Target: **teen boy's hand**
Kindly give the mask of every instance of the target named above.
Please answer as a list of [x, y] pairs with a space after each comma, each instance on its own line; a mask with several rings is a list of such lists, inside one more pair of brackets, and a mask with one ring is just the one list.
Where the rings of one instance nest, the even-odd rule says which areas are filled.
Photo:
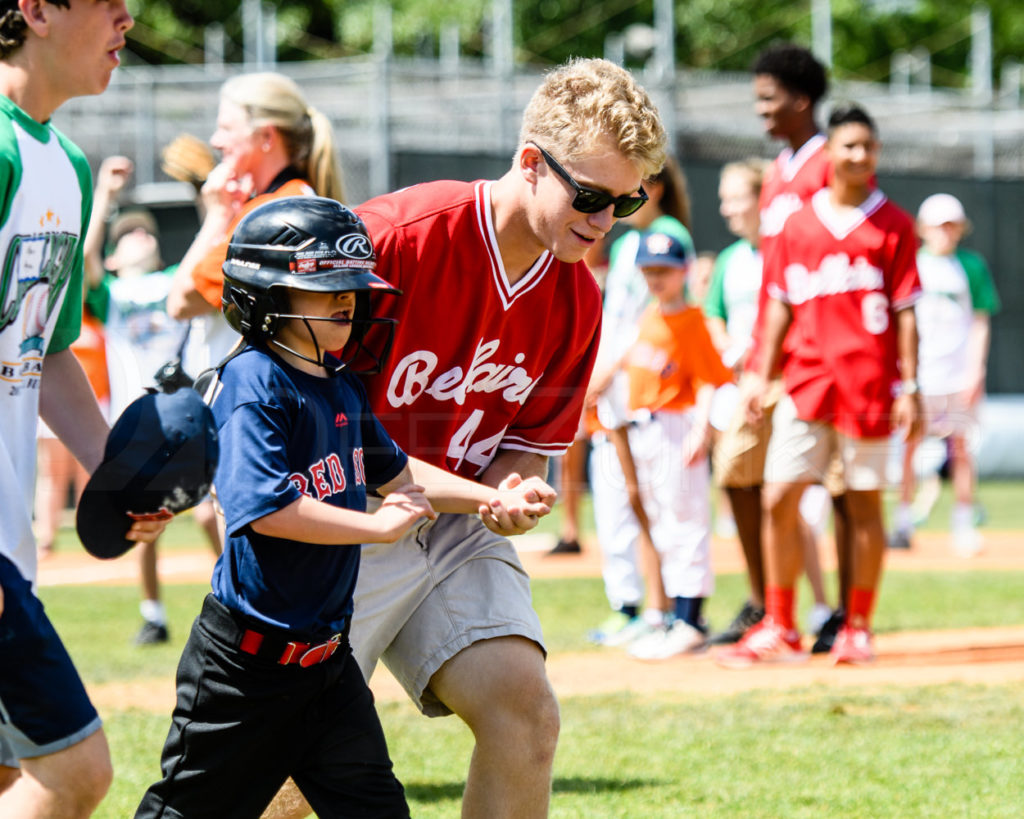
[[424, 487], [417, 484], [403, 484], [387, 495], [379, 508], [373, 515], [374, 524], [380, 527], [380, 535], [379, 542], [395, 542], [420, 518], [436, 519], [437, 514], [424, 494]]
[[493, 532], [506, 536], [521, 534], [535, 527], [541, 517], [549, 513], [557, 495], [554, 489], [538, 477], [531, 477], [524, 480], [518, 473], [511, 473], [498, 486], [497, 495], [487, 504], [482, 504], [479, 509], [480, 516], [486, 527]]

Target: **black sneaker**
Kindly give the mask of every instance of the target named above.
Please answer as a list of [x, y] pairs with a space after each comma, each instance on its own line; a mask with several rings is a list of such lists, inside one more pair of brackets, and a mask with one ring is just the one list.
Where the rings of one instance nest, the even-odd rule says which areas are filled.
[[169, 634], [166, 625], [146, 621], [138, 633], [135, 639], [135, 645], [151, 645], [169, 642]]
[[582, 552], [581, 546], [577, 540], [573, 540], [569, 541], [560, 539], [554, 548], [547, 552], [547, 555], [578, 554]]
[[888, 544], [890, 549], [899, 550], [909, 550], [911, 547], [910, 535], [906, 532], [897, 530], [890, 536]]
[[764, 609], [753, 605], [750, 601], [746, 601], [741, 609], [727, 629], [710, 637], [707, 641], [709, 645], [721, 645], [738, 643], [748, 629], [760, 622], [765, 614]]
[[812, 654], [826, 653], [830, 652], [837, 636], [845, 621], [845, 610], [841, 607], [836, 609], [822, 627], [811, 650]]

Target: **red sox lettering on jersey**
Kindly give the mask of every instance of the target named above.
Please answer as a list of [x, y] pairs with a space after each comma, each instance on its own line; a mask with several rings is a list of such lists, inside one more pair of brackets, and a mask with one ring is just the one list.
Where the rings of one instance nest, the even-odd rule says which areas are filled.
[[[341, 456], [335, 452], [309, 466], [306, 474], [296, 472], [289, 475], [289, 479], [298, 490], [308, 497], [321, 501], [332, 495], [342, 493], [346, 490], [348, 483]], [[352, 452], [352, 474], [357, 485], [366, 485], [363, 448], [354, 448]]]

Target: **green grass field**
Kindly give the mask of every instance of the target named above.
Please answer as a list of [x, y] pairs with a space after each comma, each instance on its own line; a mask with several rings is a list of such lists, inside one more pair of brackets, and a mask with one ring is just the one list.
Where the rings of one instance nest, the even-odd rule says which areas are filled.
[[[696, 817], [1019, 817], [1024, 803], [1024, 779], [1020, 775], [1020, 729], [1024, 708], [1024, 681], [998, 685], [946, 684], [891, 688], [833, 689], [821, 685], [713, 696], [669, 694], [656, 697], [624, 694], [562, 698], [563, 726], [555, 770], [551, 816], [621, 819]], [[130, 643], [139, 622], [135, 587], [44, 587], [40, 594], [89, 685], [170, 677], [206, 585], [169, 585], [166, 595], [172, 633], [171, 645], [138, 649]], [[1024, 571], [888, 572], [875, 619], [878, 632], [1024, 624]], [[414, 817], [456, 817], [472, 740], [458, 719], [426, 720], [403, 701], [380, 706], [397, 772], [406, 786]], [[158, 775], [159, 754], [171, 715], [128, 708], [107, 708], [103, 714], [116, 765], [115, 784], [96, 816], [114, 819], [131, 816], [145, 787]], [[533, 595], [553, 654], [592, 650], [583, 637], [607, 612], [599, 579], [535, 579]], [[1024, 531], [1024, 484], [983, 484], [979, 495], [988, 513], [988, 529]], [[744, 580], [739, 575], [722, 575], [707, 611], [712, 623], [725, 624], [743, 598]], [[187, 518], [172, 525], [165, 549], [195, 548], [198, 535]], [[928, 524], [942, 530], [948, 517], [947, 489]]]

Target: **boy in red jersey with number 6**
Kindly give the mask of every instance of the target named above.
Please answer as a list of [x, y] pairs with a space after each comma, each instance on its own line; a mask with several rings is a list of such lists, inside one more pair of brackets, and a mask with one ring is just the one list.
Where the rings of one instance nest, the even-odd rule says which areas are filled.
[[881, 504], [891, 426], [897, 426], [906, 438], [918, 431], [921, 402], [917, 391], [917, 333], [913, 305], [920, 294], [913, 221], [873, 185], [879, 150], [876, 125], [863, 109], [853, 105], [837, 108], [829, 118], [827, 151], [834, 170], [832, 180], [789, 219], [765, 260], [765, 277], [769, 294], [762, 357], [747, 394], [747, 411], [752, 420], [760, 416], [765, 388], [789, 331], [783, 377], [787, 394], [776, 408], [766, 464], [766, 617], [735, 646], [718, 654], [719, 663], [742, 668], [758, 662], [804, 660], [794, 618], [794, 589], [801, 567], [801, 550], [793, 548], [800, 495], [807, 485], [822, 480], [834, 451], [842, 455], [852, 530], [852, 572], [844, 625], [830, 652], [835, 662], [868, 662], [875, 656], [869, 628], [886, 545]]

